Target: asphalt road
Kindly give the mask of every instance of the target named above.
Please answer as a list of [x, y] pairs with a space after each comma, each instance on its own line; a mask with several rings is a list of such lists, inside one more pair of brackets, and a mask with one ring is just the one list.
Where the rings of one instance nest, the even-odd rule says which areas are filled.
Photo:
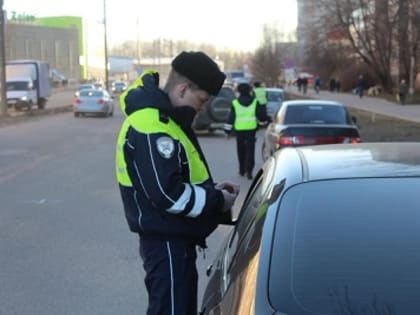
[[[124, 216], [117, 185], [114, 176], [114, 148], [117, 133], [123, 118], [118, 109], [114, 116], [109, 118], [98, 118], [92, 117], [74, 118], [71, 112], [36, 117], [20, 123], [3, 125], [0, 129], [0, 198], [1, 202], [0, 221], [0, 315], [46, 315], [145, 314], [147, 299], [143, 281], [144, 274], [139, 256], [136, 236], [129, 232]], [[234, 139], [226, 140], [221, 133], [212, 136], [201, 135], [200, 140], [216, 180], [230, 179], [241, 184], [241, 193], [237, 205], [242, 200], [250, 182], [237, 176], [237, 166]], [[205, 260], [200, 253], [198, 261], [200, 280], [199, 296], [200, 300], [206, 280], [205, 269], [212, 261], [224, 235], [229, 231], [229, 227], [221, 227], [209, 239]], [[49, 103], [49, 107], [64, 105], [72, 97], [72, 92], [66, 92]], [[257, 151], [257, 166], [261, 165], [260, 155]], [[262, 144], [259, 137], [257, 148]]]

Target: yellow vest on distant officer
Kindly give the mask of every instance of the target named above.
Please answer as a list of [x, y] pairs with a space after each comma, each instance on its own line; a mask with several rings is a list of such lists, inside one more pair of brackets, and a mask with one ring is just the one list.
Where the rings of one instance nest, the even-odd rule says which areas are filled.
[[249, 106], [245, 106], [241, 105], [237, 99], [232, 102], [235, 113], [234, 129], [238, 131], [252, 130], [256, 129], [258, 125], [257, 121], [256, 112], [257, 101], [255, 98]]
[[264, 87], [255, 87], [254, 90], [255, 96], [257, 100], [260, 105], [264, 105], [268, 103], [267, 102], [266, 91]]

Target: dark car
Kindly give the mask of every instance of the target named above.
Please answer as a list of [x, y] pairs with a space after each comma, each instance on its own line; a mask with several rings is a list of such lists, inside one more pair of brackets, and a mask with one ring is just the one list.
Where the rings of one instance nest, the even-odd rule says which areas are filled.
[[262, 149], [262, 156], [264, 161], [275, 152], [281, 148], [292, 146], [314, 145], [344, 143], [356, 143], [360, 142], [360, 136], [358, 128], [356, 124], [356, 118], [351, 116], [345, 105], [338, 102], [323, 100], [292, 100], [288, 101], [284, 101], [274, 117], [272, 122], [266, 127]]
[[203, 130], [211, 132], [218, 129], [223, 130], [225, 124], [227, 120], [229, 113], [231, 109], [232, 103], [236, 96], [234, 91], [231, 87], [223, 86], [217, 96], [212, 99], [201, 111], [197, 113], [193, 123], [193, 128], [196, 130]]
[[420, 155], [420, 143], [360, 143], [286, 148], [277, 152], [267, 160], [255, 179], [241, 208], [236, 224], [222, 244], [218, 255], [207, 271], [209, 280], [203, 296], [201, 314], [258, 315], [302, 315], [325, 314], [337, 315], [358, 314], [416, 314], [420, 309], [420, 250]]

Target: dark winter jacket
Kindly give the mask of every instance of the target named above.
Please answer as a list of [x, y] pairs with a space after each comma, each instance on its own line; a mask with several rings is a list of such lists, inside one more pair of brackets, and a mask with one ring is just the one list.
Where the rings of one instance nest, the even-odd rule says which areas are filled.
[[[142, 79], [141, 86], [129, 90], [122, 100], [122, 107], [128, 117], [122, 127], [117, 148], [117, 179], [119, 171], [127, 173], [131, 183], [119, 181], [119, 185], [124, 206], [126, 216], [130, 229], [134, 232], [139, 233], [142, 238], [155, 239], [182, 239], [205, 247], [205, 239], [217, 226], [221, 219], [221, 213], [224, 201], [222, 192], [216, 189], [207, 164], [191, 125], [195, 112], [191, 107], [173, 107], [166, 93], [157, 87], [155, 78], [151, 75], [145, 75]], [[200, 183], [193, 183], [191, 179], [190, 158], [187, 153], [192, 151], [186, 148], [180, 140], [165, 132], [150, 132], [140, 131], [132, 122], [132, 118], [147, 111], [159, 113], [146, 122], [149, 126], [176, 124], [188, 138], [197, 155], [195, 159], [201, 160], [204, 168], [208, 174], [207, 179]], [[118, 161], [118, 149], [122, 150], [123, 161]]]

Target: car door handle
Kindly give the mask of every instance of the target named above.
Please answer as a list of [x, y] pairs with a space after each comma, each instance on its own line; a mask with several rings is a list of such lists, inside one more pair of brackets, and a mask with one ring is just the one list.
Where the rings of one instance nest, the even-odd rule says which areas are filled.
[[212, 271], [213, 265], [214, 264], [212, 264], [208, 266], [206, 270], [206, 275], [209, 277]]

